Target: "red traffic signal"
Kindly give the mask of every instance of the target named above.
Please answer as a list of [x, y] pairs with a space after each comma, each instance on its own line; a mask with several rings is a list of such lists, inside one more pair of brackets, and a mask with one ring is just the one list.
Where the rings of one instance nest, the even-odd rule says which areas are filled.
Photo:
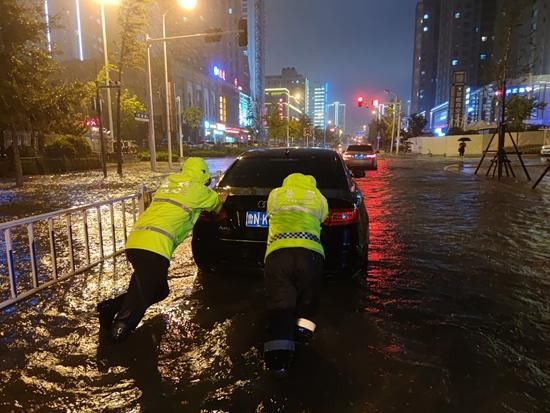
[[358, 107], [363, 107], [364, 101], [364, 97], [361, 96], [357, 98], [357, 103]]

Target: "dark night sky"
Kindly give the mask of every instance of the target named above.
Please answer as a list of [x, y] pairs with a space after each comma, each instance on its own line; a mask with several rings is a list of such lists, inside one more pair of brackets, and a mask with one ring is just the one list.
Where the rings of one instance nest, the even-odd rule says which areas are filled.
[[370, 111], [357, 108], [356, 97], [364, 94], [369, 102], [374, 97], [385, 99], [384, 89], [391, 89], [405, 101], [410, 99], [415, 8], [417, 0], [266, 0], [267, 30], [266, 74], [279, 74], [282, 67], [293, 66], [311, 80], [323, 80], [329, 83], [328, 98], [330, 103], [337, 100], [347, 104], [347, 133], [352, 134], [370, 119]]

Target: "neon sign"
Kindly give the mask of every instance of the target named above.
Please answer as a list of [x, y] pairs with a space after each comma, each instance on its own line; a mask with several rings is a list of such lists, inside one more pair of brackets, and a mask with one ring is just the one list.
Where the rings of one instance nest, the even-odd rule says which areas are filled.
[[214, 66], [213, 71], [214, 76], [215, 76], [223, 80], [226, 80], [226, 75], [225, 71], [217, 66]]

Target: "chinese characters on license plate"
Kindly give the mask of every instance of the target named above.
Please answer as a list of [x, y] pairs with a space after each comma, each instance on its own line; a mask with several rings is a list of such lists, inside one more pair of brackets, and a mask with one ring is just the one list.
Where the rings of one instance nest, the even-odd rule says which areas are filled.
[[246, 227], [257, 228], [268, 228], [268, 221], [266, 212], [262, 211], [246, 211], [246, 218], [245, 223]]

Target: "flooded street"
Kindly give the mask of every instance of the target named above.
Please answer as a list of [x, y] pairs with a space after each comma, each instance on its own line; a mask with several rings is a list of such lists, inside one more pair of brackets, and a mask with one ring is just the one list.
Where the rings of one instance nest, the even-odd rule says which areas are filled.
[[[369, 270], [362, 280], [332, 279], [324, 281], [318, 331], [311, 348], [298, 350], [290, 377], [282, 381], [273, 380], [263, 373], [261, 353], [265, 320], [262, 276], [231, 273], [216, 275], [198, 273], [191, 255], [189, 239], [180, 246], [171, 267], [169, 298], [149, 309], [141, 326], [126, 342], [115, 346], [99, 333], [94, 304], [125, 289], [131, 271], [123, 256], [70, 279], [0, 313], [0, 411], [11, 412], [489, 412], [547, 412], [550, 408], [550, 177], [534, 192], [526, 184], [500, 183], [444, 169], [457, 161], [437, 158], [380, 159], [378, 170], [357, 181], [366, 199], [370, 220]], [[153, 189], [163, 174], [149, 175], [146, 164], [128, 166], [124, 179], [117, 178], [113, 169], [105, 182], [97, 171], [66, 176], [31, 177], [23, 190], [15, 190], [3, 183], [0, 189], [0, 222], [34, 214], [74, 206], [134, 192], [141, 181]], [[210, 171], [225, 170], [231, 159], [209, 161]]]

